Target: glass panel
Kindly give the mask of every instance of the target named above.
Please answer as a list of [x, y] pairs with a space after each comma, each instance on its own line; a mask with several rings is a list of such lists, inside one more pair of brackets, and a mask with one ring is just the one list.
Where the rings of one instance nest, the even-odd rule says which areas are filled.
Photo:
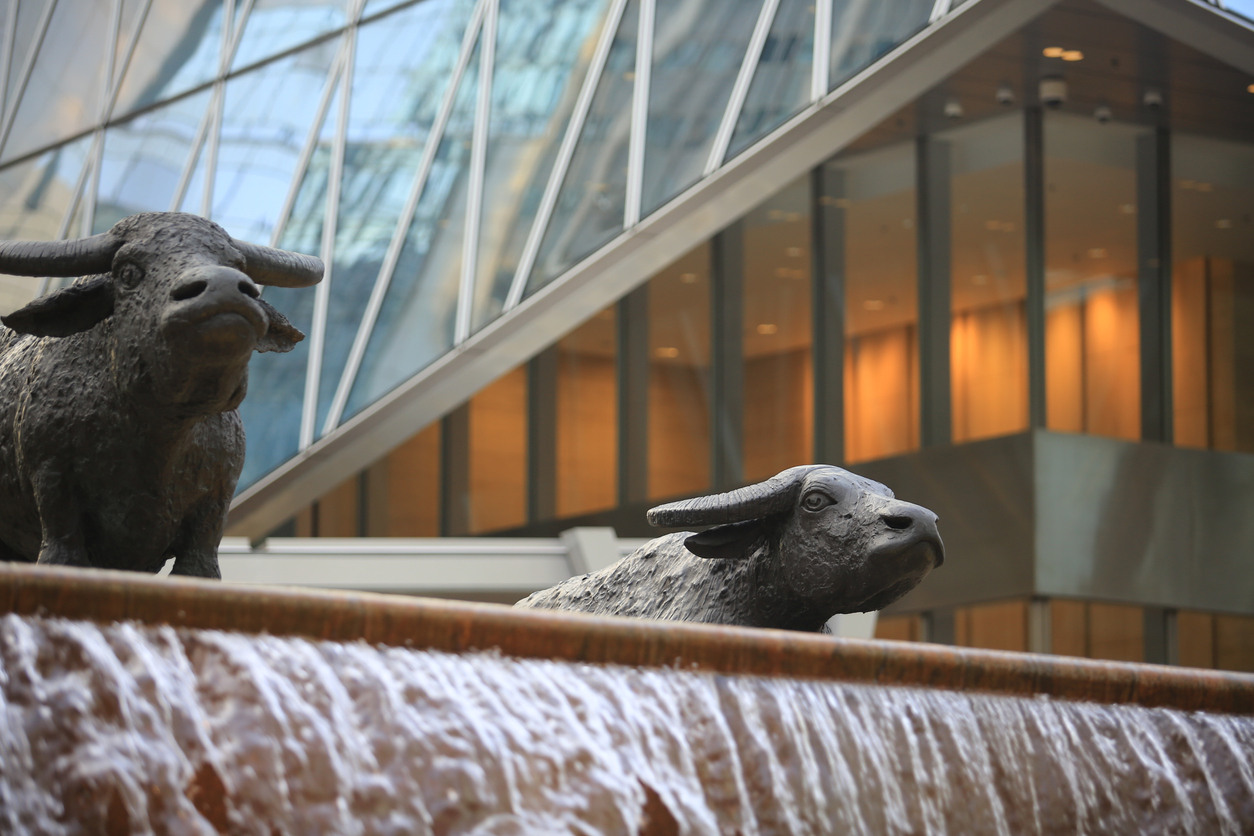
[[1137, 296], [1135, 160], [1137, 156], [1137, 137], [1146, 131], [1135, 126], [1113, 123], [1103, 125], [1088, 117], [1048, 112], [1045, 123], [1046, 341], [1047, 425], [1050, 429], [1136, 439], [1140, 434], [1139, 327]]
[[834, 199], [834, 223], [843, 229], [843, 245], [832, 249], [844, 254], [846, 332], [844, 374], [845, 450], [848, 463], [880, 458], [917, 449], [919, 442], [918, 359], [917, 330], [915, 144], [907, 142], [833, 160], [829, 176]]
[[[321, 100], [337, 47], [334, 41], [312, 47], [227, 81], [214, 184], [211, 218], [239, 239], [268, 246], [293, 179], [301, 151]], [[330, 140], [334, 128], [324, 128], [324, 142]], [[336, 110], [329, 110], [329, 125], [334, 125]], [[190, 211], [198, 211], [199, 203], [189, 206]]]
[[404, 442], [366, 470], [367, 536], [384, 537], [435, 537], [440, 535], [441, 451], [441, 424], [437, 421]]
[[[358, 35], [331, 279], [331, 296], [320, 398], [319, 428], [340, 381], [348, 354], [409, 193], [440, 104], [447, 91], [473, 6], [468, 0], [451, 3], [421, 3], [360, 29]], [[456, 117], [450, 128], [469, 138], [471, 112], [477, 71], [468, 69]]]
[[649, 499], [655, 499], [702, 492], [710, 486], [710, 244], [704, 243], [656, 275], [648, 283], [650, 373], [648, 395]]
[[624, 211], [639, 5], [638, 0], [629, 0], [608, 57], [527, 284], [527, 295], [532, 294], [610, 240], [622, 230]]
[[557, 4], [544, 0], [503, 0], [500, 7], [493, 84], [489, 144], [487, 150], [472, 326], [475, 331], [500, 314], [548, 180], [554, 161], [604, 22], [607, 0], [579, 0]]
[[927, 25], [933, 5], [933, 0], [836, 0], [833, 4], [833, 40], [831, 53], [829, 87], [834, 88]]
[[10, 58], [5, 99], [6, 116], [13, 103], [13, 98], [27, 60], [30, 47], [34, 42], [37, 33], [37, 29], [49, 0], [11, 0], [18, 3], [18, 8], [12, 54]]
[[[346, 408], [345, 417], [351, 416], [425, 367], [452, 347], [458, 299], [469, 160], [479, 65], [477, 43], [471, 60], [464, 73], [445, 132], [414, 215]], [[324, 362], [344, 364], [343, 357], [333, 359], [329, 353]], [[355, 334], [350, 333], [340, 352], [345, 353]], [[328, 403], [325, 392], [320, 399], [320, 414]]]
[[1230, 11], [1237, 13], [1249, 19], [1254, 20], [1254, 0], [1223, 0], [1222, 6]]
[[238, 69], [284, 51], [344, 25], [347, 21], [346, 0], [254, 0], [231, 69]]
[[106, 130], [92, 233], [105, 232], [119, 220], [137, 212], [170, 210], [179, 181], [211, 97], [207, 90], [162, 108], [144, 114], [129, 122], [112, 127]]
[[763, 0], [697, 0], [693, 2], [664, 1], [657, 4], [648, 122], [646, 136], [642, 216], [655, 210], [701, 177], [757, 19]]
[[124, 70], [127, 57], [126, 51], [135, 36], [137, 28], [142, 22], [139, 16], [144, 7], [145, 0], [122, 0], [122, 10], [114, 58], [113, 83], [116, 84]]
[[[367, 0], [362, 15], [363, 19], [376, 15], [399, 4], [405, 0]], [[449, 2], [455, 2], [455, 0], [427, 0], [429, 5], [446, 4]]]
[[[178, 211], [196, 214], [203, 214], [204, 206], [204, 200], [207, 177], [208, 144], [207, 135], [210, 128], [206, 127], [206, 134], [196, 152], [196, 160], [180, 205]], [[255, 243], [268, 244], [268, 240]]]
[[729, 146], [728, 157], [733, 156], [777, 127], [809, 103], [813, 57], [814, 18], [815, 8], [812, 0], [781, 0], [763, 50]]
[[[263, 296], [307, 336], [291, 353], [258, 353], [251, 360], [249, 393], [240, 408], [248, 439], [247, 454], [239, 485], [241, 491], [298, 452], [310, 344], [308, 337], [312, 329], [315, 288], [266, 287]], [[290, 218], [278, 241], [279, 248], [320, 256], [327, 199], [326, 192], [340, 93], [333, 96], [320, 130], [319, 140], [300, 185]]]
[[803, 177], [749, 213], [744, 220], [744, 478], [748, 483], [764, 480], [787, 468], [812, 462], [813, 400], [811, 318], [811, 222], [809, 177]]
[[617, 421], [616, 312], [613, 306], [602, 311], [558, 342], [558, 363], [556, 417], [557, 461], [556, 486], [556, 514], [560, 518], [611, 508], [617, 504]]
[[88, 128], [100, 120], [105, 67], [108, 45], [98, 33], [109, 31], [112, 19], [112, 0], [90, 0], [83, 2], [58, 4], [54, 11], [30, 77], [5, 143], [3, 155], [6, 160], [16, 157]]
[[[57, 238], [64, 218], [74, 198], [73, 191], [87, 159], [92, 137], [87, 137], [0, 171], [0, 240], [49, 240]], [[38, 277], [17, 277], [0, 274], [0, 314], [7, 314], [33, 300], [40, 283]], [[77, 230], [72, 229], [69, 237], [78, 237]]]
[[188, 90], [211, 79], [217, 74], [224, 22], [224, 0], [153, 0], [120, 91], [114, 114], [120, 115]]
[[960, 442], [1017, 432], [1028, 427], [1028, 408], [1024, 213], [1025, 205], [1022, 153], [1024, 133], [1021, 114], [1013, 113], [935, 135], [935, 142], [947, 145], [950, 160], [951, 288], [952, 321], [951, 340], [952, 440]]
[[1172, 134], [1172, 293], [1174, 432], [1177, 445], [1254, 453], [1254, 340], [1249, 335], [1254, 332], [1254, 145]]
[[468, 534], [475, 534], [523, 525], [526, 521], [527, 505], [526, 477], [527, 425], [527, 370], [525, 364], [508, 373], [482, 390], [469, 401], [469, 461]]

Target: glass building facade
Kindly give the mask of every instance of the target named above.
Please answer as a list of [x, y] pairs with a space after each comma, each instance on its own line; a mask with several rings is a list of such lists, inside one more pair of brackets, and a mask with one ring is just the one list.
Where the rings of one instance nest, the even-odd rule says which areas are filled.
[[[1232, 454], [1254, 454], [1254, 73], [1087, 0], [1066, 0], [1030, 15], [824, 150], [810, 166], [739, 201], [734, 218], [633, 269], [607, 259], [634, 239], [665, 238], [668, 213], [749, 166], [816, 113], [850, 102], [882, 71], [1015, 1], [853, 0], [305, 0], [7, 0], [0, 10], [0, 237], [56, 239], [91, 234], [136, 211], [186, 210], [210, 217], [238, 238], [321, 256], [329, 271], [315, 291], [268, 288], [265, 296], [309, 336], [292, 354], [255, 356], [244, 414], [249, 448], [240, 497], [264, 496], [396, 402], [436, 397], [439, 369], [490, 351], [492, 335], [526, 320], [533, 350], [502, 349], [461, 396], [329, 481], [313, 478], [274, 535], [344, 537], [550, 534], [578, 524], [613, 524], [622, 535], [647, 536], [642, 510], [659, 501], [732, 488], [811, 460], [856, 467], [1046, 431]], [[1034, 594], [897, 611], [880, 618], [882, 636], [1136, 660], [1152, 659], [1159, 614], [1169, 612], [1173, 661], [1254, 670], [1254, 610], [1105, 600]], [[576, 283], [611, 285], [577, 317], [535, 313]], [[1227, 38], [1250, 37], [1240, 2], [1200, 9]], [[33, 280], [0, 276], [0, 306], [11, 310], [41, 290]]]

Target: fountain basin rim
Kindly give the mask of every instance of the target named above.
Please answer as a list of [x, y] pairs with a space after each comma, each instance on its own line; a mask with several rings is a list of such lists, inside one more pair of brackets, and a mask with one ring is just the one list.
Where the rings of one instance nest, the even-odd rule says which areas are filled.
[[367, 593], [225, 583], [106, 570], [52, 567], [0, 562], [0, 613], [104, 622], [136, 621], [144, 624], [367, 643], [455, 653], [496, 650], [507, 656], [586, 663], [679, 668], [719, 674], [781, 677], [982, 692], [1236, 714], [1254, 714], [1254, 675], [1217, 671], [961, 648], [910, 642], [856, 640], [784, 631], [516, 609], [499, 605]]

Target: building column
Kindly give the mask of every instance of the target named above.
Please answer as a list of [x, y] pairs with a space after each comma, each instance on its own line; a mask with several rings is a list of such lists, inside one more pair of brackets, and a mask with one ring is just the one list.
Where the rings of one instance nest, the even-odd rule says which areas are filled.
[[441, 421], [441, 475], [440, 536], [464, 536], [470, 530], [470, 489], [469, 478], [470, 460], [470, 406], [468, 400], [446, 415]]
[[841, 204], [844, 193], [844, 171], [821, 164], [811, 174], [812, 260], [812, 354], [814, 398], [814, 416], [813, 458], [815, 462], [837, 464], [844, 462], [844, 398], [845, 256], [845, 210]]
[[920, 414], [920, 442], [923, 447], [950, 444], [952, 439], [952, 425], [950, 383], [950, 340], [951, 318], [950, 282], [951, 257], [950, 204], [950, 145], [924, 134], [918, 138], [916, 147], [918, 283]]
[[528, 362], [527, 455], [527, 517], [529, 523], [556, 518], [557, 416], [557, 390], [559, 351], [555, 343], [539, 353]]
[[743, 338], [744, 235], [742, 222], [738, 221], [714, 236], [712, 252], [711, 289], [711, 488], [717, 492], [743, 485], [743, 445], [744, 381]]
[[1137, 240], [1141, 383], [1141, 435], [1144, 440], [1171, 443], [1173, 439], [1173, 420], [1171, 321], [1170, 133], [1166, 127], [1159, 127], [1151, 134], [1138, 138], [1136, 166], [1137, 188]]
[[1028, 360], [1029, 428], [1046, 428], [1047, 421], [1045, 311], [1045, 211], [1043, 125], [1043, 114], [1040, 106], [1029, 106], [1024, 112], [1025, 143], [1024, 147], [1026, 292], [1025, 308]]
[[650, 366], [648, 288], [645, 284], [623, 297], [617, 305], [617, 409], [618, 413], [617, 454], [617, 494], [619, 506], [646, 501], [648, 497], [649, 460], [648, 417], [649, 411], [648, 396]]

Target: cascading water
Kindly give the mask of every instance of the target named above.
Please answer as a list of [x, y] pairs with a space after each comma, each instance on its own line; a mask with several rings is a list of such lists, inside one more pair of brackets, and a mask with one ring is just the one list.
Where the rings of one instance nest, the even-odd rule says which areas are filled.
[[1254, 832], [1254, 717], [939, 690], [700, 673], [438, 652], [204, 630], [7, 615], [0, 621], [0, 828], [6, 833], [576, 834], [1235, 833]]

